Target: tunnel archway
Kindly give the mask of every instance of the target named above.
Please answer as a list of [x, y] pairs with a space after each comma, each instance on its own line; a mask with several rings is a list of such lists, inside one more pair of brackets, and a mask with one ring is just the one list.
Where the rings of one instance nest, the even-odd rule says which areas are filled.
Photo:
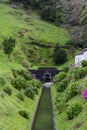
[[61, 70], [59, 70], [56, 68], [51, 68], [47, 67], [45, 68], [41, 67], [35, 70], [31, 70], [33, 69], [29, 70], [34, 78], [42, 82], [44, 81], [44, 77], [47, 81], [48, 82], [49, 82], [53, 81], [53, 77], [57, 74], [60, 73]]
[[46, 72], [43, 77], [43, 82], [50, 82], [52, 79], [52, 77], [50, 73], [48, 72]]

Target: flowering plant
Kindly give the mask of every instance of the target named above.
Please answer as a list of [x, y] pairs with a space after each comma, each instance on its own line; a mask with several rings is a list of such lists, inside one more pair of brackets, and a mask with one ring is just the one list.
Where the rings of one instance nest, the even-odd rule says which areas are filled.
[[83, 98], [87, 100], [87, 90], [84, 90], [82, 93]]

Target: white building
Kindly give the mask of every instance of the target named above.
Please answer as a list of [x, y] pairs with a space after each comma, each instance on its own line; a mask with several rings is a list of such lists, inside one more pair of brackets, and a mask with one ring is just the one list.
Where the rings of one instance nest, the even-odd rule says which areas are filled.
[[87, 48], [86, 48], [81, 51], [83, 52], [81, 52], [77, 54], [76, 53], [75, 60], [75, 67], [81, 66], [81, 61], [83, 60], [87, 60]]

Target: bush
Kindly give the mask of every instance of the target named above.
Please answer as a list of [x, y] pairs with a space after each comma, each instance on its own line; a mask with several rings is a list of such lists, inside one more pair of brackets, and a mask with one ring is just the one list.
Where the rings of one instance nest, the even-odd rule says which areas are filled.
[[54, 82], [60, 82], [65, 78], [67, 77], [67, 73], [63, 72], [62, 72], [58, 74], [54, 77]]
[[83, 67], [87, 67], [87, 60], [83, 60], [81, 63], [82, 68]]
[[22, 110], [18, 112], [21, 116], [27, 119], [29, 119], [29, 116], [27, 111], [26, 110]]
[[67, 61], [67, 54], [65, 50], [63, 49], [57, 44], [54, 49], [53, 55], [53, 59], [55, 64], [58, 65], [62, 64]]
[[55, 103], [56, 107], [59, 112], [60, 113], [61, 113], [65, 110], [67, 106], [65, 98], [63, 94], [59, 93], [59, 95], [58, 93], [55, 99]]
[[12, 69], [12, 73], [15, 78], [18, 77], [19, 70]]
[[12, 72], [15, 78], [16, 78], [20, 75], [22, 77], [27, 80], [31, 80], [32, 78], [29, 72], [25, 70], [18, 70], [12, 69]]
[[56, 9], [54, 7], [50, 6], [47, 6], [43, 8], [42, 13], [41, 15], [43, 19], [48, 20], [52, 22], [54, 22], [56, 17]]
[[73, 104], [72, 104], [68, 107], [67, 112], [68, 119], [70, 120], [76, 117], [82, 110], [82, 106], [80, 104], [76, 103], [75, 103]]
[[63, 92], [66, 88], [68, 84], [67, 79], [62, 80], [61, 82], [57, 83], [56, 88], [58, 93], [59, 92]]
[[9, 95], [13, 94], [12, 93], [12, 89], [9, 87], [5, 87], [4, 86], [3, 91]]
[[19, 93], [15, 96], [18, 96], [16, 97], [22, 101], [24, 101], [24, 95], [21, 93]]
[[32, 85], [33, 87], [40, 88], [41, 87], [41, 83], [37, 80], [33, 79], [32, 81], [31, 79], [28, 83]]
[[21, 75], [27, 80], [31, 80], [32, 78], [29, 72], [25, 70], [21, 70]]
[[0, 77], [0, 83], [3, 87], [5, 85], [5, 81], [3, 77]]
[[26, 87], [24, 94], [28, 97], [32, 99], [34, 99], [34, 95], [35, 93], [33, 89], [31, 88], [33, 87], [28, 87], [27, 89]]
[[22, 77], [18, 77], [12, 81], [12, 85], [18, 90], [20, 90], [26, 88], [26, 80]]
[[72, 83], [68, 90], [67, 89], [67, 93], [66, 91], [65, 94], [66, 102], [67, 102], [72, 98], [78, 94], [79, 94], [79, 83], [77, 82], [73, 82], [75, 83]]
[[69, 66], [65, 66], [62, 70], [67, 73], [69, 70]]
[[14, 38], [10, 37], [10, 38], [7, 39], [7, 37], [2, 43], [5, 54], [7, 54], [10, 61], [10, 56], [15, 47], [16, 40]]
[[74, 69], [73, 74], [74, 72], [74, 78], [77, 80], [81, 79], [87, 75], [87, 68], [85, 67], [83, 68], [78, 68]]
[[78, 88], [79, 84], [76, 82], [74, 83], [72, 83], [70, 87], [70, 93], [71, 97], [73, 97], [77, 95], [78, 93]]
[[65, 92], [65, 99], [67, 103], [71, 98], [71, 94], [70, 91], [66, 91], [68, 92]]
[[65, 97], [67, 103], [71, 98], [72, 98], [78, 94], [81, 94], [81, 84], [80, 86], [79, 82], [73, 82], [75, 83], [71, 83], [71, 84], [67, 90], [66, 92], [65, 90]]
[[35, 87], [31, 88], [33, 89], [34, 93], [38, 95], [38, 89]]

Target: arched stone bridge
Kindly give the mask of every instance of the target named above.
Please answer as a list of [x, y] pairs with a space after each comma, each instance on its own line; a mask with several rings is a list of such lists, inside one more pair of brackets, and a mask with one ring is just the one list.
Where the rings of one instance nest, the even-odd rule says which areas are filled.
[[34, 78], [40, 80], [41, 81], [45, 81], [43, 80], [48, 81], [52, 81], [54, 76], [60, 72], [61, 71], [56, 68], [41, 68], [43, 67], [39, 68], [36, 70], [29, 70]]

